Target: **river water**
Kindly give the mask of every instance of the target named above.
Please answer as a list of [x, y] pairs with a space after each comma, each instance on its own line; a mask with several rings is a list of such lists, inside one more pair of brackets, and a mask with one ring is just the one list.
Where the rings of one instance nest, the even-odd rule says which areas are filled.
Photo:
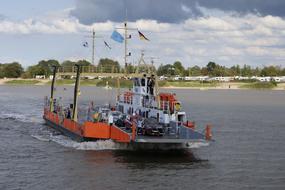
[[[44, 96], [49, 94], [49, 87], [45, 86], [0, 86], [0, 189], [104, 189], [215, 189], [219, 190], [228, 189], [285, 189], [285, 91], [220, 90], [173, 90], [181, 101], [190, 118], [196, 122], [200, 131], [208, 123], [213, 124], [213, 133], [215, 141], [208, 146], [204, 144], [193, 145], [192, 149], [184, 151], [140, 152], [132, 152], [110, 141], [103, 141], [88, 143], [77, 143], [53, 131], [43, 124], [42, 111]], [[90, 87], [81, 87], [80, 109], [84, 111], [88, 104], [88, 100], [94, 100], [96, 104], [104, 104], [115, 97], [116, 91]], [[72, 102], [72, 87], [58, 87], [56, 93], [58, 97], [63, 97], [66, 102]]]

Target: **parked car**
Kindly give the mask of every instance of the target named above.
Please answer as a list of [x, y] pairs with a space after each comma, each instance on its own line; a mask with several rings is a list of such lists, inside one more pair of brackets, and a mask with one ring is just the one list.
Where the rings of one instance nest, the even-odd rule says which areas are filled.
[[159, 122], [155, 119], [157, 118], [146, 118], [148, 119], [144, 119], [142, 129], [142, 133], [143, 135], [154, 136], [162, 136], [164, 133], [164, 129], [162, 125], [158, 123]]

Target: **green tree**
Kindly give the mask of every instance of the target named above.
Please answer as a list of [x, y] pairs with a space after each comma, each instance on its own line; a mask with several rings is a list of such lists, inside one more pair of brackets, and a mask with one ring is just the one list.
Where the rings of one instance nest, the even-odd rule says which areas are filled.
[[189, 68], [189, 75], [192, 76], [200, 76], [201, 74], [201, 68], [200, 67], [196, 65], [196, 66]]
[[158, 69], [157, 70], [157, 75], [160, 76], [164, 76], [162, 75], [167, 76], [171, 76], [176, 74], [175, 71], [175, 69], [173, 65], [169, 64], [165, 65], [160, 65]]
[[[126, 70], [127, 68], [127, 73], [135, 73], [136, 71], [136, 69], [139, 69], [137, 67], [131, 64], [128, 64]], [[125, 68], [122, 68], [122, 73], [125, 73]]]
[[108, 73], [119, 73], [120, 71], [120, 66], [118, 62], [107, 58], [103, 59], [100, 59], [99, 63], [97, 67], [99, 72]]
[[257, 67], [254, 69], [252, 69], [252, 75], [255, 76], [260, 76], [261, 74], [261, 70]]
[[216, 62], [209, 62], [206, 67], [208, 75], [213, 76], [225, 76], [229, 75], [229, 69], [228, 69], [224, 66], [219, 66], [221, 65], [214, 63]]
[[261, 71], [261, 75], [264, 76], [279, 76], [281, 74], [281, 70], [280, 67], [272, 66], [268, 66], [270, 67], [264, 67]]
[[85, 60], [80, 60], [75, 63], [82, 66], [90, 66], [91, 64], [89, 61]]
[[183, 76], [185, 72], [185, 69], [180, 61], [176, 61], [173, 65], [173, 66], [175, 69], [175, 73], [181, 76]]
[[221, 66], [217, 64], [216, 67], [213, 72], [213, 75], [219, 77], [223, 76], [227, 76], [226, 67], [225, 66]]
[[241, 70], [239, 65], [234, 65], [236, 66], [232, 66], [229, 70], [229, 75], [232, 76], [240, 76], [241, 74]]
[[285, 76], [285, 67], [281, 72], [280, 74], [281, 76]]
[[45, 71], [44, 67], [37, 65], [32, 66], [28, 67], [28, 68], [25, 74], [25, 77], [30, 78], [35, 78], [36, 75], [45, 75], [46, 73], [46, 69]]
[[70, 61], [71, 60], [66, 60], [62, 62], [61, 65], [63, 67], [67, 67], [65, 68], [70, 67], [71, 67], [75, 66], [76, 62]]
[[4, 65], [0, 63], [0, 78], [4, 78], [4, 74], [3, 71]]
[[215, 70], [217, 66], [215, 62], [209, 62], [206, 67], [209, 75], [214, 76], [214, 70]]
[[245, 64], [241, 70], [241, 75], [245, 77], [249, 77], [252, 76], [252, 70], [250, 66]]
[[0, 73], [1, 73], [0, 77], [15, 78], [17, 78], [21, 76], [23, 72], [23, 69], [21, 65], [17, 62], [13, 62], [13, 63], [2, 64], [0, 68]]
[[155, 73], [156, 71], [156, 70], [155, 66], [146, 64], [143, 64], [136, 66], [135, 70], [137, 71], [135, 72], [142, 73], [150, 73], [148, 74], [152, 73]]
[[[60, 66], [59, 62], [56, 60], [43, 60], [39, 62], [37, 66], [39, 67], [39, 70], [43, 70], [44, 72], [43, 74], [41, 71], [41, 75], [45, 75], [47, 77], [51, 75], [52, 73], [52, 66]], [[37, 75], [39, 75], [38, 73]]]
[[50, 77], [48, 76], [52, 75], [52, 66], [56, 66], [59, 67], [60, 65], [58, 61], [56, 60], [42, 60], [36, 65], [35, 65], [28, 67], [28, 68], [24, 76], [24, 77], [33, 78], [37, 75], [44, 75], [46, 77]]
[[63, 71], [66, 72], [73, 72], [75, 71], [74, 68], [76, 64], [83, 66], [82, 70], [84, 71], [82, 72], [89, 72], [89, 69], [91, 68], [87, 68], [91, 66], [91, 63], [86, 60], [80, 60], [76, 62], [74, 61], [66, 60], [62, 62], [61, 65]]
[[203, 76], [205, 76], [209, 75], [208, 70], [208, 68], [207, 67], [203, 67], [201, 70], [202, 77]]

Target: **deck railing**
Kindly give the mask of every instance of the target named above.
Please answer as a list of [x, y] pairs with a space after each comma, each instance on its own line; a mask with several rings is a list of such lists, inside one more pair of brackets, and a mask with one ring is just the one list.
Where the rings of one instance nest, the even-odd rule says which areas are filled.
[[[82, 66], [82, 73], [120, 73], [120, 69], [116, 66], [103, 66], [99, 67], [93, 66]], [[70, 66], [66, 67], [59, 67], [58, 69], [58, 73], [75, 73], [76, 71], [76, 67], [74, 66]]]

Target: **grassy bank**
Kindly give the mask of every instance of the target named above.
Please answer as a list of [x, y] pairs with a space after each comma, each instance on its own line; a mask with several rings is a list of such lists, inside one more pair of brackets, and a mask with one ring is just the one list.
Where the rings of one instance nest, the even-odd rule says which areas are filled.
[[11, 81], [6, 81], [5, 84], [10, 85], [34, 85], [38, 83], [40, 83], [40, 81], [36, 80], [9, 80]]
[[276, 83], [270, 82], [253, 82], [255, 83], [251, 83], [245, 84], [240, 86], [240, 88], [255, 89], [272, 89], [276, 87], [277, 85]]
[[[205, 83], [195, 82], [177, 81], [159, 81], [159, 83], [158, 83], [160, 87], [186, 87], [193, 88], [198, 87], [196, 88], [207, 87], [215, 87], [219, 84], [215, 83]], [[97, 82], [96, 86], [101, 87], [105, 87], [108, 81], [109, 86], [115, 88], [118, 86], [117, 81], [116, 79], [104, 79]], [[133, 85], [131, 80], [120, 80], [120, 87], [123, 88], [131, 88], [132, 86]]]
[[[101, 79], [103, 80], [96, 79], [90, 80], [86, 79], [82, 79], [81, 81], [80, 79], [80, 85], [83, 86], [90, 86], [105, 87], [108, 81], [109, 86], [112, 87], [117, 87], [117, 80], [115, 79]], [[73, 85], [75, 84], [75, 80], [71, 79], [61, 79], [56, 81], [56, 85], [60, 85], [58, 86], [65, 85]], [[132, 81], [128, 80], [120, 80], [121, 89], [122, 88], [128, 88], [132, 87]], [[49, 85], [51, 84], [51, 81], [50, 81], [46, 84]]]
[[[220, 84], [214, 82], [212, 83], [191, 82], [187, 81], [159, 81], [159, 86], [162, 87], [187, 87], [192, 88], [211, 87], [216, 87]], [[110, 79], [106, 79], [98, 80], [100, 79], [88, 80], [81, 80], [80, 82], [81, 86], [90, 86], [105, 87], [108, 82], [108, 84], [110, 87], [115, 88], [118, 86], [117, 81], [117, 79], [112, 79], [108, 78]], [[58, 80], [56, 81], [56, 85], [71, 85], [75, 83], [75, 80], [68, 79], [64, 79], [62, 80]], [[132, 81], [130, 80], [120, 79], [120, 87], [123, 88], [131, 88], [132, 86]], [[49, 84], [49, 86], [51, 82], [50, 82], [46, 84]]]
[[[239, 82], [224, 83], [212, 82], [206, 82], [202, 83], [198, 81], [159, 81], [159, 86], [163, 88], [192, 88], [196, 89], [205, 88], [228, 89], [231, 87], [231, 89], [272, 89], [281, 90], [285, 89], [285, 83], [278, 84], [271, 82], [249, 82], [245, 83]], [[50, 85], [52, 81], [46, 80], [41, 80], [19, 79], [14, 79], [16, 80], [10, 79], [12, 80], [0, 80], [0, 84], [13, 85]], [[117, 88], [117, 79], [107, 78], [109, 79], [101, 79], [103, 80], [95, 79], [91, 80], [85, 79], [80, 80], [81, 86], [90, 86], [105, 87], [107, 83], [113, 88]], [[74, 79], [62, 79], [56, 81], [56, 85], [74, 85], [75, 81]], [[132, 88], [132, 81], [128, 80], [120, 79], [120, 88]]]
[[[118, 86], [118, 82], [117, 79], [102, 79], [104, 80], [100, 80], [97, 84], [98, 87], [105, 87], [108, 81], [108, 85], [111, 87], [116, 88]], [[131, 80], [127, 80], [121, 79], [120, 82], [120, 87], [123, 88], [131, 88], [132, 86], [132, 82]]]
[[[75, 83], [75, 80], [69, 79], [59, 79], [61, 80], [56, 80], [56, 85], [60, 85], [58, 86], [65, 85], [71, 85]], [[50, 80], [47, 84], [46, 82], [47, 85], [51, 85], [51, 81]]]
[[173, 87], [194, 88], [212, 87], [217, 87], [218, 85], [218, 83], [214, 82], [204, 82], [204, 83], [197, 81], [160, 81], [159, 84], [160, 87]]

